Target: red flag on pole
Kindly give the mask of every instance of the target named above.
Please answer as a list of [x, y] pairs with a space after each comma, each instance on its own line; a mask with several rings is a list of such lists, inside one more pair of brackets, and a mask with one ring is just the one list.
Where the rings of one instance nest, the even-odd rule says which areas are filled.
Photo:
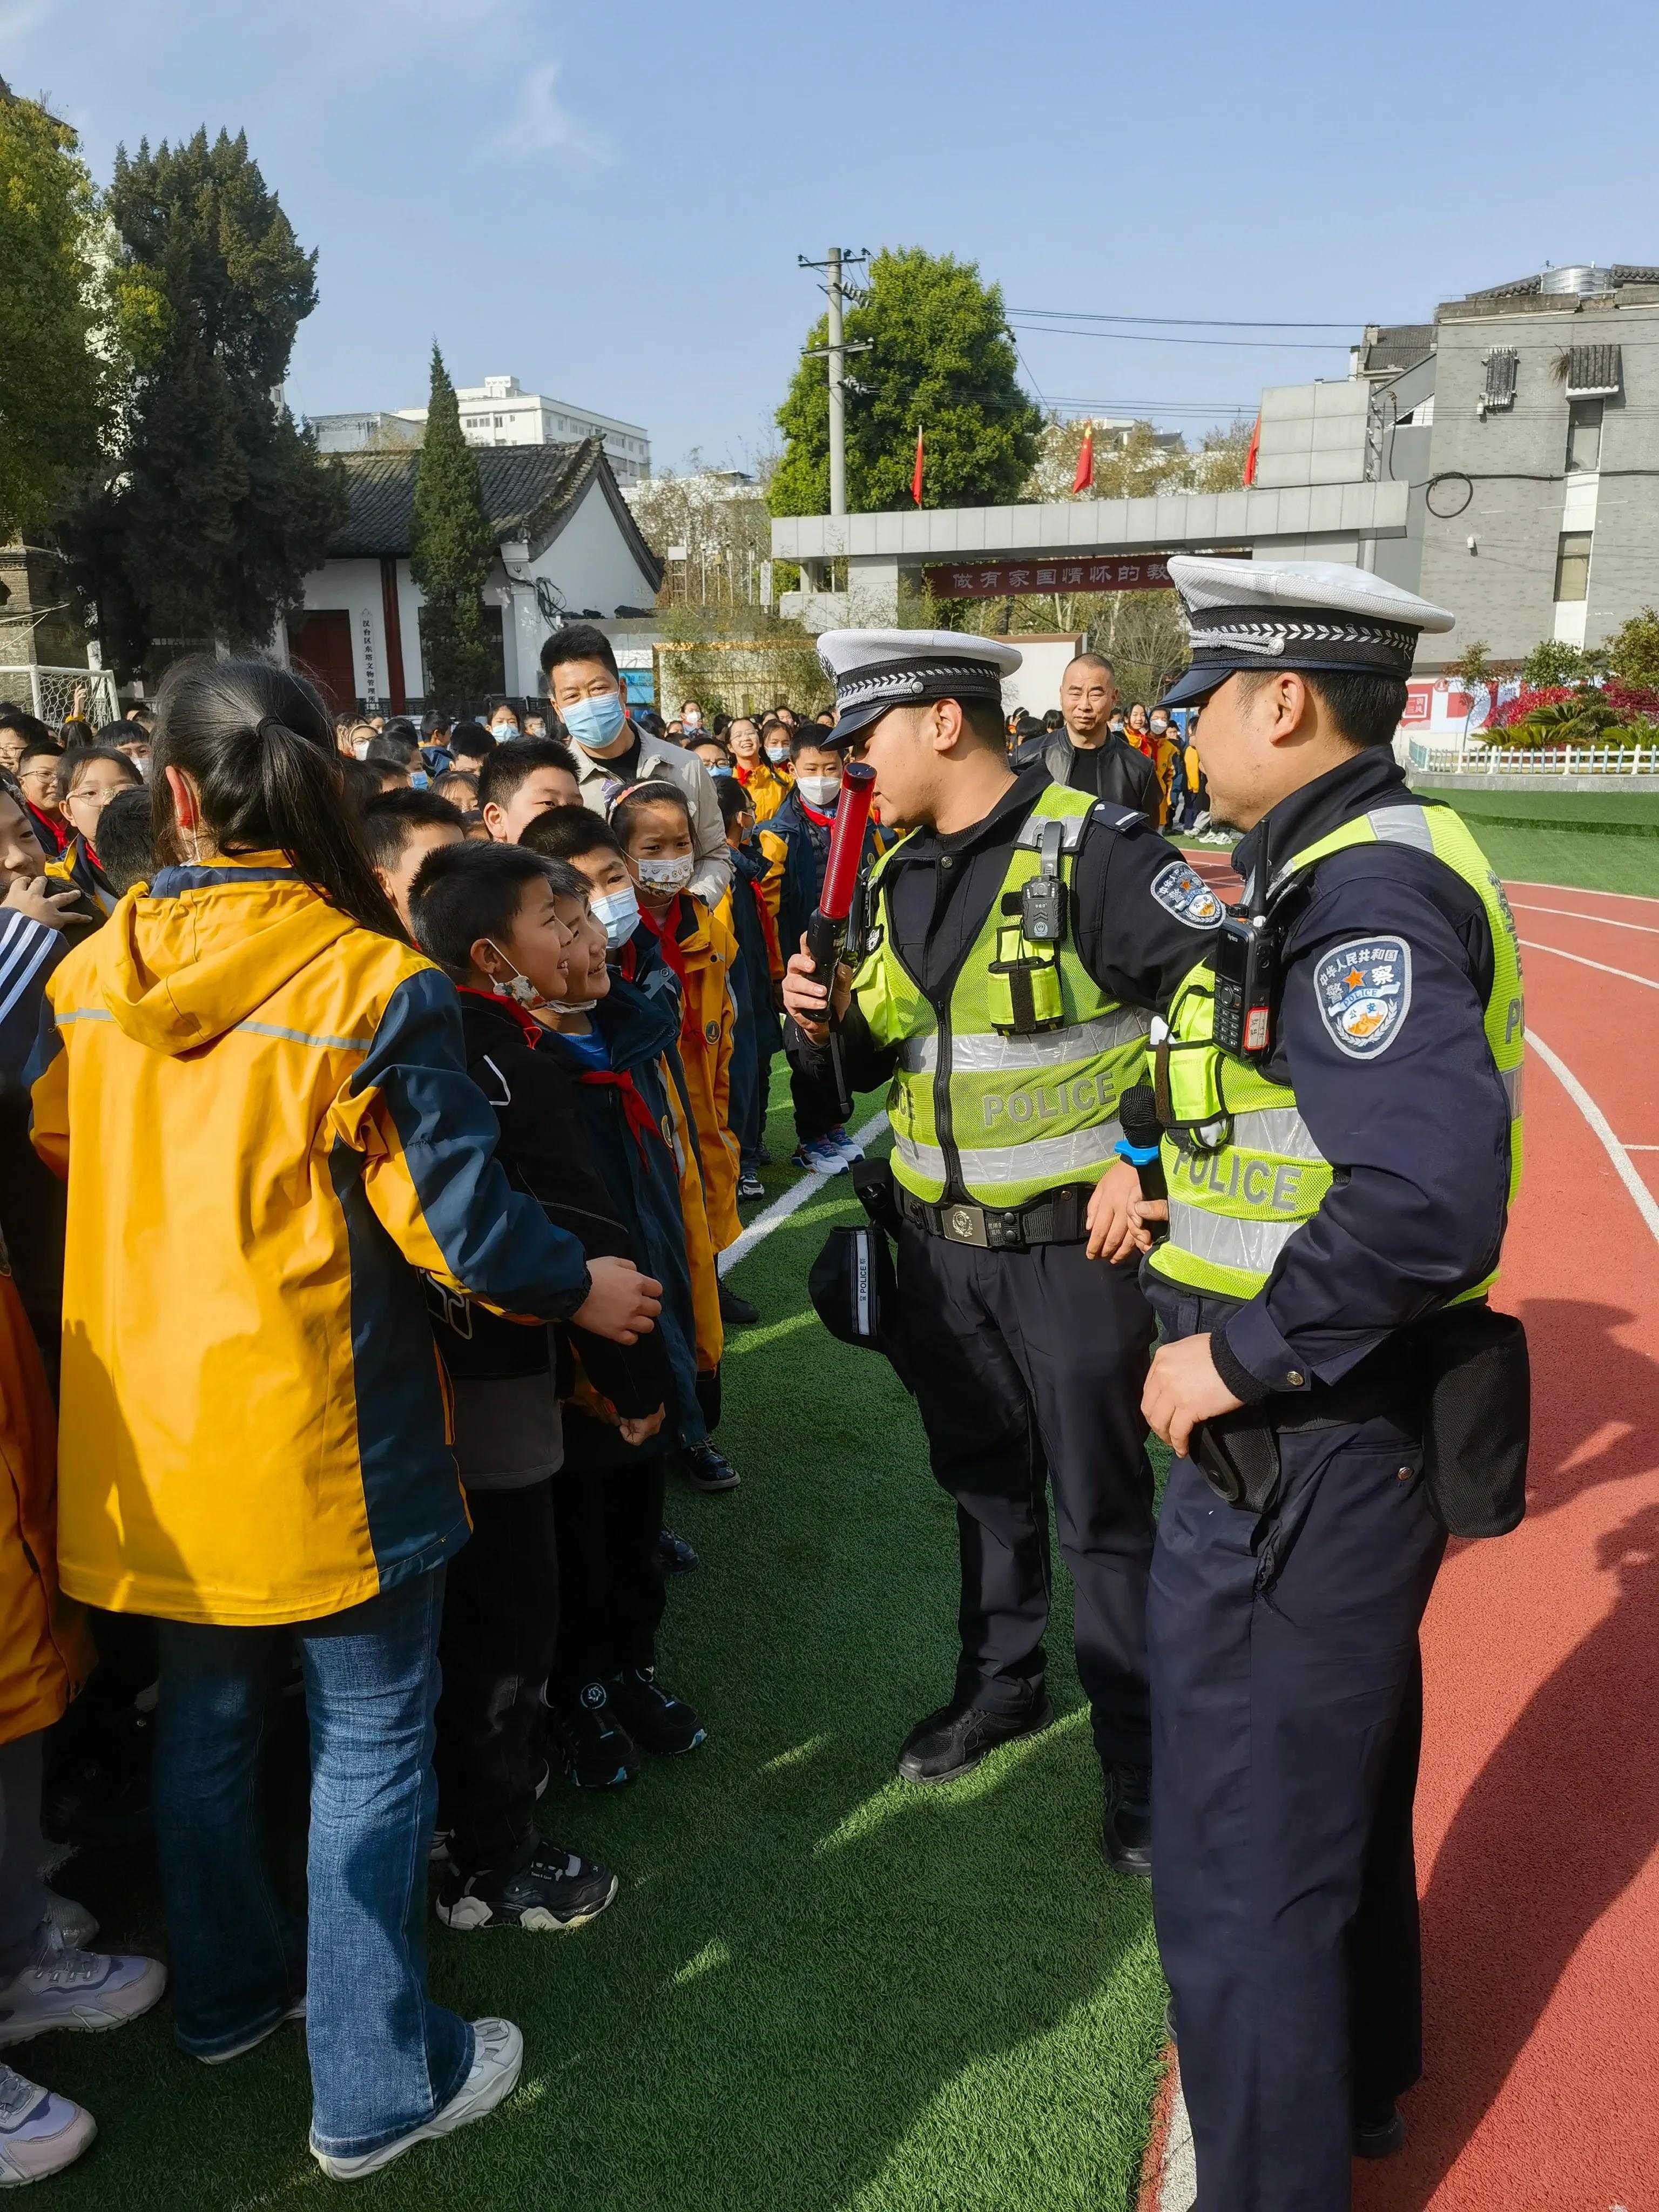
[[923, 431], [920, 426], [917, 434], [912, 484], [912, 495], [915, 504], [919, 507], [922, 504], [924, 459]]
[[1242, 481], [1243, 485], [1248, 488], [1254, 485], [1256, 473], [1261, 435], [1261, 416], [1258, 413], [1251, 434], [1243, 468]]
[[1093, 488], [1094, 456], [1092, 423], [1086, 427], [1079, 452], [1072, 489], [1077, 493]]

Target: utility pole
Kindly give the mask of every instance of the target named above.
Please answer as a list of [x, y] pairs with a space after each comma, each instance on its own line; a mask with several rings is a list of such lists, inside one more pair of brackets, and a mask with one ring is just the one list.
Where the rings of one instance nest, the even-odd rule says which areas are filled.
[[867, 342], [847, 344], [843, 333], [844, 270], [868, 261], [868, 248], [858, 252], [833, 245], [822, 263], [798, 255], [798, 266], [825, 270], [828, 302], [827, 346], [809, 350], [809, 357], [824, 356], [828, 368], [830, 508], [831, 517], [843, 516], [847, 513], [845, 441], [845, 356], [871, 349]]

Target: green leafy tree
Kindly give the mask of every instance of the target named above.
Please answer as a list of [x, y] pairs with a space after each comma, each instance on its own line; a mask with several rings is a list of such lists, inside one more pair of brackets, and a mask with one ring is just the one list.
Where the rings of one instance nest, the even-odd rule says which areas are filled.
[[120, 386], [124, 361], [95, 194], [73, 131], [33, 102], [17, 98], [0, 82], [0, 541], [43, 539], [72, 483], [98, 469]]
[[428, 410], [415, 485], [410, 568], [413, 579], [422, 592], [422, 640], [433, 690], [443, 702], [456, 702], [487, 689], [495, 673], [495, 648], [486, 628], [483, 592], [498, 547], [483, 508], [477, 455], [465, 439], [454, 390], [435, 342], [432, 356]]
[[204, 130], [186, 143], [118, 153], [106, 208], [113, 229], [112, 284], [130, 325], [147, 319], [147, 335], [103, 480], [73, 508], [64, 526], [64, 546], [108, 655], [123, 669], [142, 665], [154, 639], [215, 638], [243, 647], [268, 642], [279, 615], [299, 606], [305, 574], [319, 566], [346, 508], [341, 472], [324, 462], [280, 397], [296, 331], [315, 304], [315, 253], [304, 252], [240, 135], [210, 143]]
[[[1017, 356], [1007, 329], [1000, 288], [983, 284], [975, 265], [909, 249], [882, 251], [869, 264], [867, 292], [846, 314], [846, 338], [870, 343], [871, 350], [849, 356], [848, 371], [858, 387], [846, 399], [848, 501], [855, 512], [908, 507], [917, 430], [925, 433], [924, 506], [988, 505], [1017, 500], [1037, 456], [1042, 416], [1018, 384]], [[829, 410], [824, 360], [804, 356], [777, 416], [785, 450], [768, 488], [773, 514], [823, 514], [829, 508]], [[820, 317], [808, 335], [808, 349], [827, 343], [827, 319]]]
[[1537, 643], [1522, 663], [1521, 683], [1529, 690], [1570, 686], [1583, 683], [1591, 672], [1584, 650], [1564, 641], [1549, 639]]
[[1621, 683], [1641, 689], [1659, 689], [1659, 611], [1650, 606], [1632, 617], [1607, 639], [1604, 648], [1608, 672]]

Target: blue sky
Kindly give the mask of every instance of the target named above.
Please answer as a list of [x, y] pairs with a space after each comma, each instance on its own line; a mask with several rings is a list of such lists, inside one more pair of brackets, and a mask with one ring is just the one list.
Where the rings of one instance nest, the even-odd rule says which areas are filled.
[[[319, 247], [320, 306], [300, 334], [289, 392], [300, 411], [422, 402], [434, 334], [458, 383], [508, 370], [532, 388], [646, 423], [659, 465], [681, 465], [690, 450], [737, 463], [762, 447], [819, 296], [795, 255], [826, 246], [921, 245], [975, 260], [1014, 308], [1317, 322], [1428, 319], [1437, 299], [1568, 259], [1659, 261], [1659, 143], [1650, 121], [1659, 12], [1619, 0], [1590, 10], [1524, 0], [1410, 0], [1386, 8], [1279, 0], [1188, 8], [837, 0], [837, 5], [570, 5], [544, 0], [0, 0], [0, 75], [72, 120], [100, 178], [118, 143], [240, 126], [306, 244]], [[1321, 351], [1020, 334], [1029, 377], [1041, 396], [1194, 427], [1255, 404], [1261, 385], [1346, 373], [1345, 331], [1248, 333]], [[1237, 331], [1146, 331], [1147, 336], [1237, 339]]]

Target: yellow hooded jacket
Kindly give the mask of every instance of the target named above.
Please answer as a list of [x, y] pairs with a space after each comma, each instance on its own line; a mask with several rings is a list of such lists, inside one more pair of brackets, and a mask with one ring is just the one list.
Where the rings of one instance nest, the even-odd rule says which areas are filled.
[[590, 1287], [582, 1248], [508, 1183], [495, 1156], [495, 1117], [466, 1073], [459, 1005], [449, 981], [405, 944], [360, 926], [313, 890], [277, 853], [165, 871], [121, 901], [103, 927], [68, 955], [51, 977], [33, 1092], [34, 1146], [67, 1183], [58, 1553], [64, 1589], [97, 1606], [194, 1622], [251, 1625], [322, 1618], [441, 1563], [469, 1533], [449, 1439], [447, 1399], [419, 1274], [514, 1315], [556, 1320], [576, 1310]]

